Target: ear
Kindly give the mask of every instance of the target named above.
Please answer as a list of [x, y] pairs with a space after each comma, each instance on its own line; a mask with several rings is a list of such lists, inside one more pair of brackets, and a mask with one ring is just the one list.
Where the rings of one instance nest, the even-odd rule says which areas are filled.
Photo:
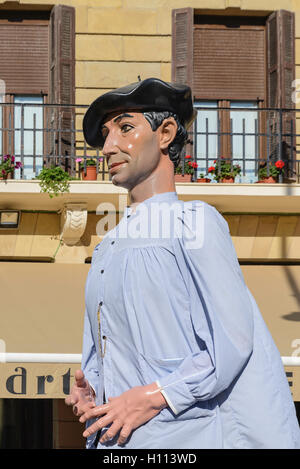
[[160, 136], [160, 149], [163, 151], [167, 150], [169, 145], [171, 144], [175, 137], [177, 132], [177, 126], [176, 122], [173, 117], [171, 117], [164, 120], [159, 128]]

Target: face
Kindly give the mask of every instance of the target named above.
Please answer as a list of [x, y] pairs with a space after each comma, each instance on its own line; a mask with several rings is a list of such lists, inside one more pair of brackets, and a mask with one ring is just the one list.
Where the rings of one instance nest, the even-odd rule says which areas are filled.
[[150, 177], [152, 173], [158, 165], [161, 155], [159, 136], [159, 130], [153, 132], [149, 123], [142, 113], [129, 111], [108, 116], [101, 129], [105, 142], [102, 151], [107, 160], [109, 171], [112, 177], [112, 182], [116, 185], [123, 187], [130, 190], [138, 184]]

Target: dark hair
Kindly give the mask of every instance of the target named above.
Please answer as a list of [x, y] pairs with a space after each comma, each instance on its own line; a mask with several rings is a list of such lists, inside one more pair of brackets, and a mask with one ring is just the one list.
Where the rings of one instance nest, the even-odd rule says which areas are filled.
[[188, 135], [186, 130], [179, 120], [178, 116], [172, 112], [166, 111], [160, 112], [153, 111], [149, 112], [142, 112], [154, 132], [160, 126], [164, 120], [170, 117], [173, 117], [177, 125], [177, 131], [176, 135], [174, 139], [168, 148], [169, 156], [174, 165], [174, 168], [176, 168], [180, 162], [181, 155], [182, 149], [187, 139]]

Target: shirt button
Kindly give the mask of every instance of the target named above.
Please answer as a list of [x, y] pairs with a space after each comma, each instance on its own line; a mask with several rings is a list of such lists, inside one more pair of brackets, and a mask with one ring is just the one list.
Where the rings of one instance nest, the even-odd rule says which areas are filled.
[[104, 272], [103, 268], [101, 271], [101, 274], [105, 273]]
[[103, 304], [102, 300], [99, 304], [101, 307]]
[[127, 218], [131, 217], [129, 216], [131, 215], [127, 215]]
[[115, 242], [116, 241], [112, 241], [111, 244], [113, 245]]

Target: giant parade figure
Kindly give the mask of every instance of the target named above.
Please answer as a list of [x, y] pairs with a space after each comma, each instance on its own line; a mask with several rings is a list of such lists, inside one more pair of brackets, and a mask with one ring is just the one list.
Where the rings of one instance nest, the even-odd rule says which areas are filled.
[[154, 77], [106, 93], [95, 100], [85, 114], [83, 127], [86, 141], [92, 147], [102, 149], [114, 185], [128, 189], [130, 203], [118, 225], [105, 235], [94, 251], [86, 285], [86, 306], [83, 341], [82, 369], [75, 372], [75, 382], [66, 401], [86, 427], [87, 448], [160, 448], [226, 448], [300, 448], [300, 434], [294, 406], [280, 356], [253, 297], [245, 284], [231, 239], [227, 223], [215, 208], [199, 200], [184, 202], [178, 199], [174, 181], [174, 168], [179, 164], [188, 129], [195, 115], [189, 86], [166, 83]]

